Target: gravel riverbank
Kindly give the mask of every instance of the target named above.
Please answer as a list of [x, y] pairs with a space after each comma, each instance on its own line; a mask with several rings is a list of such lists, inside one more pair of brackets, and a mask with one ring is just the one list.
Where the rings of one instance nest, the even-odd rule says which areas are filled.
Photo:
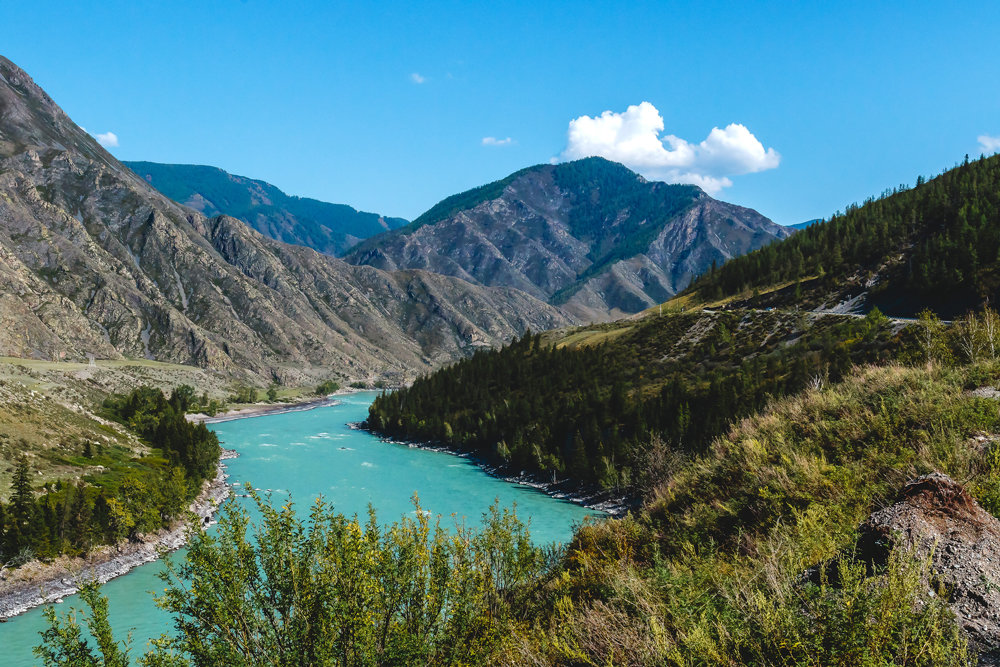
[[317, 408], [335, 405], [340, 403], [334, 395], [294, 403], [278, 404], [257, 404], [211, 416], [203, 413], [189, 414], [185, 416], [190, 422], [211, 424], [252, 417], [289, 413], [309, 410]]

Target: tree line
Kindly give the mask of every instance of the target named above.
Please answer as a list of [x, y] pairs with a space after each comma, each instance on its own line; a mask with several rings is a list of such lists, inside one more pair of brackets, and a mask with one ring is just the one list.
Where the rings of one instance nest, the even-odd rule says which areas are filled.
[[866, 318], [824, 317], [812, 319], [804, 314], [729, 312], [710, 314], [672, 314], [646, 320], [623, 334], [593, 345], [561, 346], [546, 344], [540, 335], [529, 334], [501, 350], [477, 352], [473, 357], [415, 380], [412, 386], [379, 396], [369, 409], [368, 427], [393, 438], [443, 443], [508, 467], [603, 488], [638, 489], [647, 466], [646, 447], [652, 436], [662, 437], [673, 450], [696, 454], [737, 418], [759, 411], [771, 398], [796, 392], [815, 382], [836, 380], [854, 364], [884, 361], [916, 346], [912, 333], [893, 334], [886, 318], [876, 311]]
[[959, 314], [991, 300], [995, 303], [1000, 285], [1000, 155], [966, 162], [928, 181], [918, 177], [916, 187], [900, 186], [848, 209], [825, 222], [814, 224], [779, 243], [773, 243], [714, 268], [694, 281], [688, 290], [709, 301], [786, 283], [802, 281], [819, 288], [836, 286], [858, 272], [873, 274], [882, 267], [895, 266], [876, 283], [867, 286], [874, 301], [906, 301], [908, 315], [928, 305], [947, 315]]

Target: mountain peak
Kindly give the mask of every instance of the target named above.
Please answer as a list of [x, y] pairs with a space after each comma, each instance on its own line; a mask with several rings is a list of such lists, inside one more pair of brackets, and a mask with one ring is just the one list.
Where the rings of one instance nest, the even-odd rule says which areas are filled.
[[651, 182], [621, 164], [598, 156], [569, 162], [530, 166], [499, 180], [447, 198], [403, 228], [374, 237], [350, 250], [347, 261], [390, 269], [423, 268], [485, 285], [515, 287], [566, 309], [579, 319], [598, 320], [636, 312], [666, 300], [711, 266], [791, 233], [752, 210], [716, 201], [697, 186]]
[[52, 149], [62, 151], [71, 149], [92, 160], [98, 161], [111, 168], [118, 169], [117, 161], [99, 145], [97, 141], [75, 123], [27, 73], [8, 59], [0, 56], [0, 158], [10, 157], [29, 149], [41, 150]]
[[568, 320], [555, 308], [512, 290], [486, 289], [452, 278], [417, 272], [395, 274], [351, 266], [308, 249], [268, 239], [233, 218], [207, 216], [172, 202], [105, 151], [20, 69], [7, 60], [0, 62], [0, 277], [5, 287], [0, 296], [0, 355], [60, 359], [133, 357], [200, 365], [257, 382], [301, 383], [305, 379], [410, 373], [452, 360], [473, 349], [505, 342], [525, 331], [563, 325]]

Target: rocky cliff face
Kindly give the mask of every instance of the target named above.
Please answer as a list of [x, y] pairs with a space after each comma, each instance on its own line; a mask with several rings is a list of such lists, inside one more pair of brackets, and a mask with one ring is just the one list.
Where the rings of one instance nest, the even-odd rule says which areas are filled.
[[234, 175], [211, 166], [162, 164], [150, 162], [124, 162], [128, 167], [166, 196], [207, 216], [228, 215], [239, 219], [266, 236], [283, 242], [307, 246], [325, 254], [339, 256], [362, 240], [379, 233], [405, 225], [409, 221], [356, 210], [350, 206], [291, 196], [265, 181]]
[[791, 234], [755, 211], [715, 200], [696, 187], [648, 182], [621, 165], [596, 157], [570, 163], [532, 167], [492, 184], [446, 199], [410, 225], [369, 239], [346, 254], [347, 261], [386, 269], [419, 268], [458, 277], [483, 285], [510, 285], [563, 308], [580, 319], [604, 319], [636, 312], [667, 300], [710, 266]]
[[287, 382], [339, 373], [355, 377], [374, 373], [407, 374], [451, 360], [479, 346], [495, 345], [525, 331], [563, 325], [568, 321], [557, 310], [525, 294], [506, 288], [486, 289], [461, 280], [415, 271], [393, 272], [353, 266], [309, 249], [276, 243], [226, 215], [209, 218], [169, 200], [112, 157], [78, 126], [19, 68], [0, 57], [0, 318], [0, 355], [46, 358], [135, 357], [194, 364], [229, 373]]

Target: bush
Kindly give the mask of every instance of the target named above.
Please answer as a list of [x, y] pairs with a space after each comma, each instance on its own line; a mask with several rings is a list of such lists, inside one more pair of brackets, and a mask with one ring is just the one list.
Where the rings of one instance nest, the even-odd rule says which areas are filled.
[[[293, 665], [362, 664], [481, 664], [494, 658], [508, 640], [518, 586], [538, 578], [548, 562], [543, 552], [531, 545], [527, 529], [514, 512], [492, 506], [479, 531], [458, 526], [449, 532], [428, 517], [414, 498], [415, 518], [406, 517], [388, 527], [380, 527], [372, 510], [366, 523], [337, 514], [318, 499], [305, 519], [298, 516], [290, 503], [276, 510], [249, 490], [263, 518], [249, 537], [250, 515], [236, 504], [228, 504], [215, 536], [198, 529], [182, 562], [169, 562], [162, 577], [168, 586], [157, 604], [173, 615], [177, 637], [160, 640], [153, 652], [142, 658], [144, 664], [182, 664], [215, 665], [258, 664], [265, 655], [269, 664]], [[76, 614], [71, 612], [61, 618], [52, 610], [48, 612], [49, 627], [35, 653], [48, 664], [105, 664], [85, 641]], [[91, 587], [82, 596], [91, 611], [86, 623], [105, 658], [121, 655], [118, 646], [106, 647], [101, 638], [111, 636], [106, 600]]]
[[339, 390], [340, 384], [332, 380], [326, 380], [317, 386], [315, 393], [323, 396], [331, 394]]

